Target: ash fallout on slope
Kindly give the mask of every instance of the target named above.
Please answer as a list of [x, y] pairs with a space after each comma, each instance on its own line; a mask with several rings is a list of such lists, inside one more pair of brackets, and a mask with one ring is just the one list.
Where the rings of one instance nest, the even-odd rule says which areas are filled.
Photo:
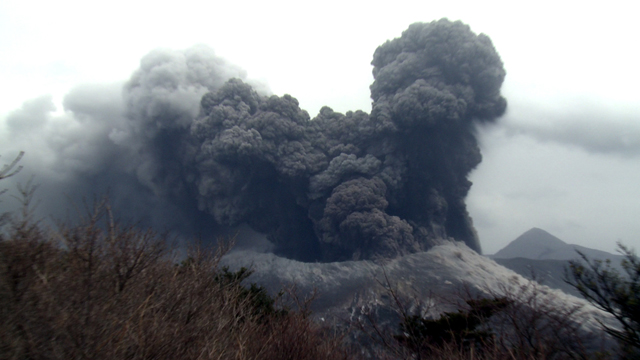
[[340, 114], [325, 106], [312, 121], [292, 96], [262, 96], [241, 80], [231, 79], [219, 89], [203, 96], [199, 115], [190, 128], [192, 183], [197, 189], [199, 208], [211, 214], [218, 223], [232, 226], [246, 223], [255, 230], [267, 234], [279, 254], [296, 259], [328, 261], [398, 256], [427, 249], [444, 240], [453, 238], [480, 252], [480, 245], [464, 202], [471, 185], [467, 176], [482, 160], [474, 133], [475, 123], [492, 122], [506, 111], [506, 102], [499, 92], [506, 71], [488, 36], [474, 34], [466, 24], [443, 20], [412, 24], [401, 36], [382, 45], [375, 51], [372, 63], [375, 82], [371, 85], [372, 110], [370, 115], [360, 111]]

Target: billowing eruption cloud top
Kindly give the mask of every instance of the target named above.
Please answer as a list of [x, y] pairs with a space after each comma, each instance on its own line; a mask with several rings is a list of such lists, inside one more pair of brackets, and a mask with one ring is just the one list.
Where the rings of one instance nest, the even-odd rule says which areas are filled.
[[371, 115], [361, 112], [336, 113], [326, 106], [312, 121], [289, 95], [262, 97], [240, 80], [231, 80], [217, 91], [206, 94], [201, 101], [201, 114], [190, 128], [197, 149], [194, 157], [200, 208], [212, 214], [218, 222], [234, 225], [245, 222], [255, 229], [268, 234], [280, 253], [296, 258], [328, 260], [395, 256], [428, 248], [441, 239], [454, 238], [479, 251], [480, 246], [463, 201], [471, 185], [466, 176], [480, 162], [481, 157], [474, 134], [474, 121], [491, 121], [505, 112], [506, 102], [499, 92], [505, 75], [502, 63], [487, 36], [475, 36], [463, 23], [442, 20], [428, 24], [414, 23], [397, 39], [387, 42], [376, 50], [372, 64], [375, 81], [371, 86], [373, 105]]
[[372, 114], [359, 111], [340, 114], [325, 106], [313, 120], [293, 96], [268, 96], [245, 82], [243, 72], [204, 52], [193, 50], [183, 53], [156, 52], [148, 55], [125, 87], [121, 119], [114, 126], [93, 132], [110, 139], [108, 155], [109, 179], [120, 177], [154, 195], [155, 202], [168, 207], [196, 226], [212, 222], [229, 227], [247, 224], [256, 231], [267, 234], [278, 254], [305, 261], [329, 261], [397, 256], [426, 249], [446, 239], [457, 239], [480, 252], [480, 246], [464, 202], [471, 185], [466, 176], [482, 161], [474, 131], [476, 123], [491, 122], [504, 113], [507, 104], [499, 91], [505, 76], [503, 65], [488, 36], [474, 34], [465, 24], [446, 20], [413, 24], [398, 38], [387, 42], [376, 49], [372, 63], [375, 82], [371, 86]]

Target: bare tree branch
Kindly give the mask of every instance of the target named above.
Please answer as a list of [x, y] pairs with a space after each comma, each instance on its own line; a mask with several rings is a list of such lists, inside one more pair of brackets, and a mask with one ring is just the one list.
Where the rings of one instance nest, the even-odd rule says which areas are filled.
[[21, 160], [24, 155], [24, 151], [21, 151], [18, 155], [10, 164], [4, 165], [0, 171], [0, 180], [3, 179], [10, 177], [16, 174], [20, 171], [21, 171], [23, 167], [21, 166], [16, 167], [16, 166], [20, 160]]

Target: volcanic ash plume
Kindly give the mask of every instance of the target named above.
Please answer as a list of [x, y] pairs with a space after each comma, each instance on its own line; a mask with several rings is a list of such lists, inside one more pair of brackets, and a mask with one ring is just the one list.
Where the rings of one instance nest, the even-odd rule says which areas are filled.
[[444, 20], [413, 24], [398, 38], [387, 42], [376, 50], [372, 62], [375, 81], [371, 86], [372, 112], [337, 113], [325, 106], [312, 121], [291, 95], [263, 97], [241, 80], [233, 79], [202, 97], [200, 115], [190, 124], [190, 135], [184, 138], [190, 180], [200, 209], [212, 215], [218, 223], [233, 226], [247, 223], [255, 230], [267, 234], [280, 254], [297, 259], [327, 261], [364, 258], [391, 257], [427, 249], [441, 241], [453, 238], [480, 252], [480, 246], [464, 202], [471, 185], [467, 176], [482, 160], [474, 133], [475, 123], [492, 122], [504, 113], [507, 101], [499, 94], [505, 75], [503, 65], [489, 38], [482, 34], [476, 36], [464, 23]]
[[[387, 42], [374, 51], [371, 115], [361, 111], [340, 114], [324, 106], [313, 120], [293, 96], [268, 96], [244, 82], [245, 72], [223, 60], [206, 47], [196, 47], [183, 51], [155, 50], [143, 58], [140, 67], [124, 85], [83, 85], [71, 91], [64, 100], [64, 115], [54, 115], [51, 97], [43, 97], [27, 103], [7, 118], [8, 133], [0, 144], [2, 156], [27, 150], [22, 163], [42, 183], [46, 196], [70, 194], [76, 198], [109, 192], [112, 202], [124, 215], [158, 228], [174, 230], [186, 237], [196, 234], [212, 239], [228, 226], [247, 226], [268, 236], [279, 255], [306, 261], [326, 261], [391, 257], [423, 250], [448, 239], [461, 240], [477, 251], [481, 250], [464, 202], [471, 185], [466, 176], [482, 160], [474, 133], [475, 124], [493, 121], [505, 112], [506, 103], [499, 93], [506, 71], [488, 36], [474, 34], [462, 22], [439, 21], [413, 24], [398, 38]], [[44, 216], [60, 217], [60, 199], [46, 200], [40, 208]]]
[[[200, 101], [205, 93], [219, 89], [230, 77], [245, 78], [244, 71], [226, 62], [206, 46], [197, 46], [183, 51], [161, 49], [152, 51], [141, 60], [140, 67], [125, 84], [85, 84], [75, 87], [64, 97], [62, 114], [54, 114], [55, 107], [51, 97], [47, 96], [25, 102], [22, 107], [7, 116], [5, 133], [0, 133], [0, 154], [8, 158], [22, 150], [26, 153], [21, 162], [24, 168], [21, 173], [3, 182], [2, 187], [12, 189], [11, 182], [26, 183], [31, 175], [35, 175], [35, 182], [41, 184], [35, 196], [42, 200], [37, 208], [38, 216], [44, 219], [61, 219], [74, 212], [73, 205], [67, 206], [67, 196], [75, 203], [75, 207], [81, 207], [83, 200], [108, 193], [110, 200], [120, 215], [156, 228], [160, 231], [170, 229], [186, 237], [220, 227], [212, 224], [209, 216], [198, 211], [195, 196], [186, 182], [191, 121], [198, 115]], [[0, 204], [0, 212], [10, 210], [12, 199], [4, 199]]]

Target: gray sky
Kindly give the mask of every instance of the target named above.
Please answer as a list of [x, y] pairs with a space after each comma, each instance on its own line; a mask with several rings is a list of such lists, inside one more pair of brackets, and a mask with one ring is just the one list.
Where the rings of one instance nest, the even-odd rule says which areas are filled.
[[[597, 6], [575, 1], [539, 1], [535, 3], [484, 1], [404, 1], [386, 2], [364, 1], [323, 1], [311, 6], [299, 1], [209, 2], [187, 0], [173, 3], [118, 1], [99, 3], [82, 1], [30, 2], [6, 0], [0, 2], [0, 76], [1, 80], [0, 131], [6, 131], [6, 118], [26, 101], [51, 94], [60, 117], [64, 118], [62, 97], [78, 85], [95, 83], [112, 86], [129, 78], [143, 56], [155, 48], [185, 49], [199, 43], [211, 46], [217, 54], [247, 70], [248, 77], [263, 82], [276, 94], [291, 93], [313, 117], [324, 104], [338, 111], [370, 110], [369, 87], [372, 81], [370, 61], [377, 46], [399, 35], [411, 22], [436, 20], [443, 17], [468, 23], [474, 32], [488, 34], [501, 56], [508, 74], [502, 92], [509, 102], [507, 113], [496, 125], [479, 129], [484, 161], [472, 175], [474, 184], [467, 202], [485, 253], [494, 253], [530, 227], [541, 227], [566, 241], [612, 252], [619, 240], [640, 250], [640, 89], [637, 15], [639, 6], [630, 1], [608, 1]], [[4, 161], [21, 146], [38, 147], [37, 140], [29, 141], [28, 131], [38, 123], [21, 125], [26, 133], [23, 139], [11, 139], [1, 136], [0, 151]]]

